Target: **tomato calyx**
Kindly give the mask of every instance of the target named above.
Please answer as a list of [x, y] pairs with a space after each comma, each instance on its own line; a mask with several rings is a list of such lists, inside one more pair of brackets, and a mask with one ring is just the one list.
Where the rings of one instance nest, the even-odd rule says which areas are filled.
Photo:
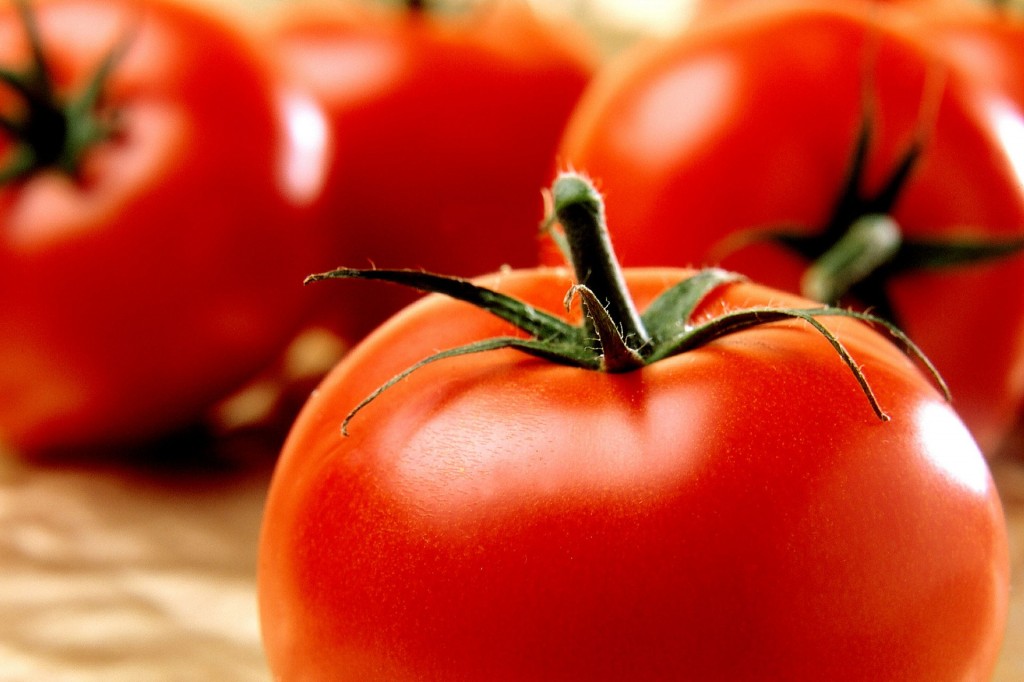
[[718, 246], [714, 253], [720, 256], [757, 242], [770, 242], [788, 249], [810, 263], [801, 281], [801, 292], [805, 297], [831, 304], [850, 297], [896, 325], [901, 324], [888, 296], [888, 284], [893, 278], [916, 271], [960, 268], [979, 263], [1009, 257], [1024, 250], [1024, 236], [1005, 239], [965, 236], [953, 239], [934, 239], [906, 238], [892, 214], [926, 147], [926, 135], [921, 128], [905, 149], [879, 190], [872, 194], [864, 193], [862, 186], [873, 137], [871, 106], [866, 104], [852, 154], [847, 176], [828, 221], [818, 232], [812, 233], [792, 227], [758, 228], [737, 233]]
[[0, 81], [16, 93], [23, 103], [21, 116], [0, 115], [0, 130], [16, 142], [7, 166], [0, 167], [0, 185], [20, 180], [46, 168], [56, 169], [73, 178], [78, 175], [83, 157], [92, 146], [111, 137], [116, 131], [115, 112], [103, 111], [100, 106], [105, 84], [115, 66], [126, 50], [129, 40], [127, 36], [116, 44], [103, 58], [80, 93], [73, 97], [66, 99], [56, 92], [37, 23], [27, 0], [16, 0], [16, 5], [25, 29], [32, 55], [30, 66], [21, 71], [0, 67]]
[[[582, 323], [574, 324], [513, 297], [460, 278], [413, 270], [342, 268], [306, 277], [306, 284], [327, 279], [361, 279], [387, 282], [447, 296], [473, 305], [513, 325], [522, 335], [493, 337], [438, 352], [401, 371], [365, 398], [347, 415], [341, 427], [344, 435], [352, 418], [385, 391], [427, 364], [452, 357], [501, 349], [514, 349], [552, 362], [589, 370], [613, 373], [628, 372], [695, 349], [728, 335], [774, 322], [802, 319], [826, 340], [849, 369], [878, 419], [889, 420], [860, 367], [844, 345], [818, 318], [831, 316], [854, 318], [886, 331], [900, 348], [925, 368], [948, 400], [949, 390], [931, 363], [904, 333], [887, 321], [867, 313], [830, 306], [799, 308], [759, 306], [726, 311], [709, 319], [698, 319], [695, 312], [715, 290], [743, 280], [743, 276], [717, 268], [706, 268], [666, 289], [641, 314], [630, 296], [621, 267], [614, 256], [604, 218], [604, 201], [587, 177], [569, 172], [558, 175], [550, 194], [553, 205], [552, 217], [546, 224], [547, 231], [564, 245], [576, 279], [564, 298], [567, 310], [578, 297], [583, 315]], [[561, 235], [555, 231], [555, 222], [562, 227]]]

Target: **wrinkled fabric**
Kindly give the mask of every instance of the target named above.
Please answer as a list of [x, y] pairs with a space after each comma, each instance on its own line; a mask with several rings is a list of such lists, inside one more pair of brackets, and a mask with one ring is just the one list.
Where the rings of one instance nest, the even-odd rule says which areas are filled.
[[0, 462], [0, 680], [52, 680], [56, 682], [197, 680], [256, 681], [269, 679], [259, 639], [255, 586], [257, 537], [268, 472], [215, 475], [213, 481], [177, 480], [103, 472], [31, 467], [8, 460]]

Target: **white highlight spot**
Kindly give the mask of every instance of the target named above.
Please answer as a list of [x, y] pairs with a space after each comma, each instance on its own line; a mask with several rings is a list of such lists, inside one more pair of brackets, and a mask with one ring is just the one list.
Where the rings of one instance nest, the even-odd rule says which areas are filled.
[[923, 443], [923, 453], [955, 482], [978, 493], [984, 493], [991, 483], [987, 466], [977, 445], [963, 423], [953, 417], [947, 407], [934, 403], [928, 403], [920, 408], [917, 414], [917, 421]]

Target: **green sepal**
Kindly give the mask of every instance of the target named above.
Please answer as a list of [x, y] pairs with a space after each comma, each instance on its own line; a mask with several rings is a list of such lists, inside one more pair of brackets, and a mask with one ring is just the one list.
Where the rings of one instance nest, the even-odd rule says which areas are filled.
[[9, 161], [6, 166], [0, 167], [0, 186], [22, 179], [30, 175], [35, 171], [37, 166], [35, 157], [29, 150], [23, 149], [16, 149], [13, 153]]
[[647, 354], [648, 358], [659, 347], [689, 330], [692, 316], [697, 308], [709, 295], [722, 286], [745, 280], [742, 275], [717, 268], [707, 268], [677, 283], [655, 298], [642, 313], [642, 319], [652, 338]]
[[534, 337], [555, 342], [577, 340], [579, 329], [557, 317], [514, 298], [493, 290], [476, 285], [465, 279], [415, 270], [397, 269], [365, 269], [339, 268], [328, 272], [307, 276], [305, 284], [326, 279], [362, 279], [388, 282], [430, 293], [439, 293], [470, 304], [494, 314]]
[[852, 318], [883, 329], [892, 337], [902, 351], [923, 367], [947, 400], [951, 398], [948, 387], [932, 363], [908, 336], [888, 321], [870, 314], [831, 306], [823, 306], [819, 308], [794, 308], [760, 307], [728, 312], [686, 330], [673, 339], [661, 345], [660, 352], [647, 358], [648, 363], [687, 352], [729, 335], [748, 329], [771, 323], [793, 319], [804, 321], [817, 331], [831, 346], [850, 370], [863, 391], [876, 415], [883, 420], [888, 420], [888, 416], [881, 407], [859, 365], [838, 338], [817, 318], [830, 316]]
[[36, 99], [38, 95], [37, 89], [32, 87], [28, 82], [38, 80], [35, 78], [30, 78], [23, 74], [4, 67], [0, 66], [0, 82], [6, 85], [16, 92], [26, 100]]
[[[623, 274], [613, 256], [604, 224], [601, 198], [582, 176], [567, 173], [556, 180], [555, 207], [564, 228], [569, 217], [566, 233], [571, 244], [577, 283], [565, 295], [566, 308], [579, 295], [584, 317], [577, 326], [515, 298], [459, 278], [412, 270], [340, 269], [308, 277], [305, 282], [353, 278], [385, 281], [443, 295], [474, 305], [519, 328], [527, 337], [506, 336], [486, 339], [433, 354], [396, 375], [360, 402], [345, 419], [341, 428], [344, 435], [353, 416], [389, 388], [427, 364], [462, 355], [500, 349], [515, 349], [550, 361], [592, 371], [629, 372], [700, 347], [729, 335], [772, 322], [802, 320], [823, 336], [851, 372], [879, 420], [888, 420], [861, 368], [839, 339], [817, 318], [825, 316], [847, 316], [886, 329], [906, 354], [921, 362], [948, 399], [947, 386], [918, 348], [891, 323], [869, 314], [828, 306], [805, 308], [762, 307], [728, 311], [695, 324], [695, 311], [716, 289], [744, 280], [742, 276], [711, 267], [669, 287], [651, 302], [646, 311], [638, 312], [626, 287]], [[589, 284], [596, 281], [605, 295], [599, 295]]]
[[600, 370], [613, 373], [631, 371], [644, 366], [645, 362], [640, 352], [628, 346], [622, 330], [590, 289], [584, 285], [577, 284], [570, 288], [566, 296], [566, 307], [570, 305], [572, 298], [579, 295], [585, 316], [590, 322], [599, 346]]
[[134, 31], [127, 32], [103, 58], [80, 94], [67, 100], [62, 99], [55, 91], [37, 23], [27, 0], [16, 1], [31, 52], [30, 65], [22, 72], [0, 66], [0, 82], [14, 91], [24, 101], [24, 113], [19, 121], [6, 116], [0, 119], [0, 128], [17, 143], [10, 162], [0, 172], [0, 184], [22, 179], [41, 169], [54, 167], [72, 178], [78, 174], [83, 157], [91, 147], [115, 134], [116, 112], [101, 112], [100, 105], [104, 88], [114, 68], [126, 52], [134, 36]]
[[404, 270], [363, 270], [342, 268], [330, 272], [308, 277], [307, 282], [336, 278], [363, 278], [408, 285], [426, 291], [445, 294], [474, 305], [512, 324], [528, 334], [557, 327], [561, 331], [541, 337], [496, 337], [442, 351], [425, 358], [394, 376], [361, 401], [346, 417], [341, 432], [346, 435], [348, 424], [354, 416], [384, 392], [422, 367], [443, 359], [501, 349], [514, 349], [555, 363], [593, 371], [626, 372], [699, 348], [721, 338], [767, 324], [794, 319], [806, 322], [827, 341], [850, 371], [878, 418], [885, 422], [890, 418], [881, 406], [860, 366], [842, 343], [818, 318], [830, 316], [852, 318], [884, 329], [904, 352], [923, 367], [948, 400], [948, 387], [930, 361], [904, 333], [887, 321], [866, 313], [829, 306], [810, 308], [758, 307], [727, 312], [699, 324], [692, 324], [692, 315], [701, 302], [717, 288], [745, 280], [742, 276], [715, 268], [703, 270], [671, 287], [653, 301], [643, 315], [656, 332], [645, 351], [629, 348], [614, 322], [586, 286], [574, 285], [565, 296], [567, 305], [578, 294], [599, 335], [597, 347], [582, 332], [584, 327], [570, 325], [519, 300], [457, 278]]
[[878, 189], [869, 193], [862, 187], [874, 138], [876, 113], [872, 85], [867, 79], [861, 101], [862, 110], [845, 177], [834, 202], [827, 222], [817, 226], [786, 225], [758, 226], [732, 233], [716, 244], [708, 255], [713, 262], [743, 248], [759, 243], [776, 244], [810, 262], [809, 270], [818, 270], [805, 282], [818, 284], [803, 290], [805, 296], [832, 303], [842, 299], [856, 300], [862, 305], [895, 323], [899, 323], [889, 297], [888, 284], [893, 277], [922, 270], [952, 269], [1010, 257], [1024, 250], [1024, 236], [1001, 238], [981, 234], [945, 239], [909, 239], [902, 235], [892, 253], [881, 255], [866, 251], [864, 261], [852, 261], [848, 272], [837, 272], [831, 280], [829, 274], [835, 251], [860, 221], [875, 215], [891, 215], [926, 151], [929, 116], [935, 113], [923, 105], [918, 126]]
[[103, 58], [79, 96], [71, 100], [65, 108], [65, 116], [68, 123], [66, 134], [67, 138], [58, 166], [72, 175], [76, 172], [81, 158], [91, 146], [111, 136], [116, 128], [116, 110], [108, 119], [95, 115], [100, 106], [105, 86], [116, 66], [127, 52], [130, 45], [134, 38], [134, 31], [125, 34]]
[[1004, 259], [1024, 250], [1024, 237], [1018, 237], [998, 239], [984, 239], [973, 236], [942, 241], [912, 240], [905, 240], [901, 248], [893, 258], [889, 266], [893, 272], [898, 273], [920, 270], [948, 268]]
[[596, 353], [579, 353], [579, 346], [572, 344], [562, 344], [515, 337], [495, 337], [438, 352], [417, 362], [391, 378], [368, 395], [347, 414], [341, 425], [341, 434], [348, 436], [348, 425], [355, 416], [384, 392], [425, 366], [441, 360], [467, 355], [505, 349], [515, 349], [536, 357], [559, 364], [597, 371], [602, 366]]

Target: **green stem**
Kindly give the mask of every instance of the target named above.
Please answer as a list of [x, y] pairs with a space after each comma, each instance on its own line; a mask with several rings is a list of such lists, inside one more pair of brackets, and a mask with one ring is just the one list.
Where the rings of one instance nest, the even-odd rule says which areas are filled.
[[871, 214], [857, 219], [843, 236], [813, 263], [804, 274], [801, 284], [802, 293], [809, 299], [830, 303], [835, 302], [896, 255], [902, 243], [902, 236], [898, 224], [888, 215]]
[[114, 132], [111, 112], [101, 110], [100, 101], [103, 89], [115, 65], [125, 52], [132, 35], [128, 34], [105, 56], [82, 92], [71, 98], [63, 98], [54, 89], [38, 26], [28, 0], [16, 1], [31, 52], [31, 62], [22, 72], [0, 66], [0, 83], [12, 90], [22, 101], [18, 118], [0, 115], [0, 128], [16, 146], [13, 161], [0, 170], [0, 183], [13, 182], [44, 168], [56, 169], [73, 178], [77, 175], [83, 158], [91, 147], [109, 138]]
[[[588, 288], [620, 330], [621, 336], [629, 348], [637, 350], [647, 345], [651, 338], [627, 289], [622, 271], [614, 254], [605, 224], [603, 200], [591, 183], [579, 174], [563, 173], [556, 180], [552, 192], [555, 215], [564, 230], [577, 283]], [[592, 325], [592, 320], [588, 315], [588, 322]]]

